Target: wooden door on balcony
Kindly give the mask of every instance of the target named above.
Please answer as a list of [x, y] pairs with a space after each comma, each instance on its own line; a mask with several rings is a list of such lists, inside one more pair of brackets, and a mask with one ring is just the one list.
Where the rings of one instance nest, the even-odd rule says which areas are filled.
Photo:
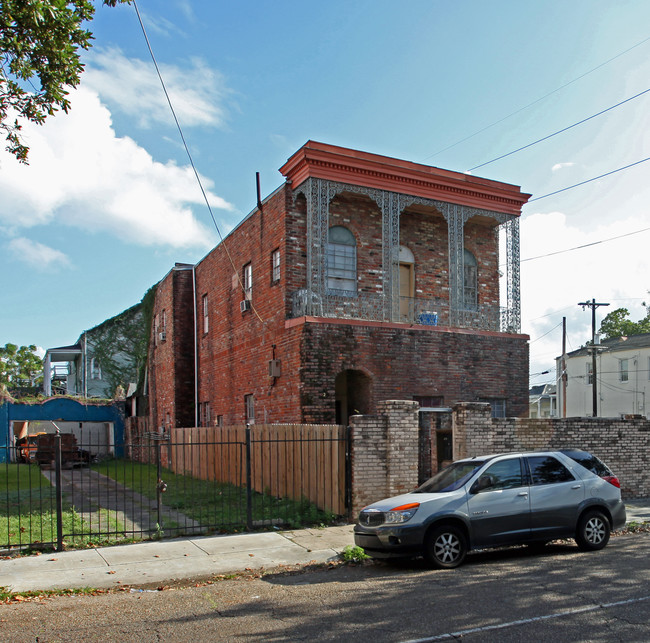
[[400, 317], [403, 319], [408, 319], [412, 316], [411, 305], [411, 301], [414, 295], [414, 265], [411, 263], [400, 263], [399, 267], [400, 289]]

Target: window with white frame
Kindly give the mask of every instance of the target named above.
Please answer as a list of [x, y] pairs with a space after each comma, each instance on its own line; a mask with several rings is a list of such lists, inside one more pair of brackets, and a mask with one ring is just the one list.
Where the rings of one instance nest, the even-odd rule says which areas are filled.
[[254, 424], [255, 420], [255, 408], [254, 397], [252, 394], [244, 395], [245, 409], [245, 416], [247, 424]]
[[280, 279], [280, 270], [281, 260], [280, 251], [281, 250], [277, 249], [272, 252], [271, 259], [271, 265], [272, 283], [278, 282]]
[[203, 326], [203, 332], [204, 334], [208, 333], [209, 327], [209, 318], [208, 299], [208, 295], [204, 294], [202, 297]]
[[334, 226], [329, 229], [326, 260], [327, 280], [327, 288], [352, 293], [356, 293], [357, 271], [357, 257], [356, 240], [352, 232], [343, 226]]
[[252, 263], [248, 262], [243, 268], [243, 282], [244, 290], [246, 298], [250, 300], [252, 297]]
[[588, 385], [592, 385], [593, 383], [593, 365], [591, 361], [587, 361], [589, 362], [586, 362], [586, 384]]
[[629, 373], [628, 368], [629, 364], [628, 359], [619, 359], [619, 381], [623, 382], [627, 382], [629, 379]]
[[96, 380], [102, 379], [101, 366], [98, 359], [92, 357], [90, 367], [91, 375], [91, 379], [98, 379]]

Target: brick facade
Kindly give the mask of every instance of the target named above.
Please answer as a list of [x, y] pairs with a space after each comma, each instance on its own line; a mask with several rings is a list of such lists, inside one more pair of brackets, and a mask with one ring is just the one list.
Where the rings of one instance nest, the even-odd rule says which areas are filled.
[[[374, 321], [363, 312], [364, 302], [379, 302], [379, 309], [388, 310], [396, 292], [387, 285], [386, 216], [380, 201], [354, 186], [340, 188], [327, 203], [327, 226], [345, 226], [356, 239], [356, 292], [341, 298], [337, 308], [319, 316], [296, 313], [292, 301], [296, 293], [318, 287], [326, 294], [318, 266], [325, 266], [327, 228], [316, 222], [313, 191], [297, 189], [295, 173], [285, 170], [288, 179], [191, 270], [176, 269], [160, 282], [154, 306], [154, 319], [167, 319], [166, 342], [157, 341], [160, 330], [154, 327], [149, 366], [149, 393], [153, 426], [192, 426], [196, 412], [199, 425], [243, 424], [254, 406], [255, 422], [344, 423], [350, 415], [373, 413], [383, 400], [435, 396], [446, 404], [495, 398], [505, 400], [508, 415], [526, 415], [528, 407], [528, 337], [520, 334], [458, 327], [451, 319], [449, 214], [438, 201], [424, 201], [422, 194], [483, 208], [494, 207], [505, 213], [492, 220], [484, 210], [472, 210], [462, 217], [463, 246], [476, 257], [478, 277], [478, 306], [499, 310], [499, 217], [516, 216], [527, 197], [512, 186], [390, 159], [383, 160], [380, 171], [359, 171], [355, 163], [369, 164], [384, 158], [310, 143], [301, 150], [315, 150], [325, 159], [346, 153], [350, 168], [330, 163], [333, 178], [361, 183], [381, 183], [411, 191], [417, 203], [405, 205], [398, 218], [399, 243], [414, 255], [412, 304], [422, 301], [439, 302], [438, 326], [425, 326], [416, 318], [407, 324], [400, 320]], [[272, 253], [280, 252], [280, 279], [274, 280]], [[247, 265], [252, 273], [252, 289], [246, 293]], [[273, 361], [280, 374], [269, 375], [269, 362]], [[322, 174], [323, 163], [305, 171]], [[399, 291], [392, 307], [401, 313]]]

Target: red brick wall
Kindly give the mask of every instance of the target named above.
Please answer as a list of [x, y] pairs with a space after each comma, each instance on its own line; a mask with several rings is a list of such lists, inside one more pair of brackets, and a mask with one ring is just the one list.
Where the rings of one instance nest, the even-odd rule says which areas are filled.
[[440, 328], [409, 329], [393, 324], [363, 325], [359, 323], [334, 324], [321, 320], [316, 323], [304, 323], [301, 347], [302, 362], [301, 395], [304, 422], [326, 423], [334, 421], [334, 381], [337, 374], [346, 369], [361, 370], [373, 379], [373, 402], [390, 399], [411, 399], [415, 396], [442, 396], [445, 405], [491, 397], [506, 398], [508, 416], [521, 416], [528, 413], [528, 346], [526, 336], [444, 330]]

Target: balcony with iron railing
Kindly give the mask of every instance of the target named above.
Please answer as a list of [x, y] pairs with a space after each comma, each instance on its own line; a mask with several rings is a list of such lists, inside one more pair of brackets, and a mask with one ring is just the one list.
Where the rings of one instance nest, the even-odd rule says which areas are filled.
[[306, 289], [301, 289], [291, 294], [291, 318], [310, 316], [329, 318], [437, 326], [509, 333], [519, 332], [514, 312], [510, 309], [494, 305], [479, 305], [472, 309], [457, 309], [450, 306], [447, 300], [440, 298], [421, 298], [401, 297], [394, 302], [380, 294], [354, 293], [329, 290], [325, 295]]

